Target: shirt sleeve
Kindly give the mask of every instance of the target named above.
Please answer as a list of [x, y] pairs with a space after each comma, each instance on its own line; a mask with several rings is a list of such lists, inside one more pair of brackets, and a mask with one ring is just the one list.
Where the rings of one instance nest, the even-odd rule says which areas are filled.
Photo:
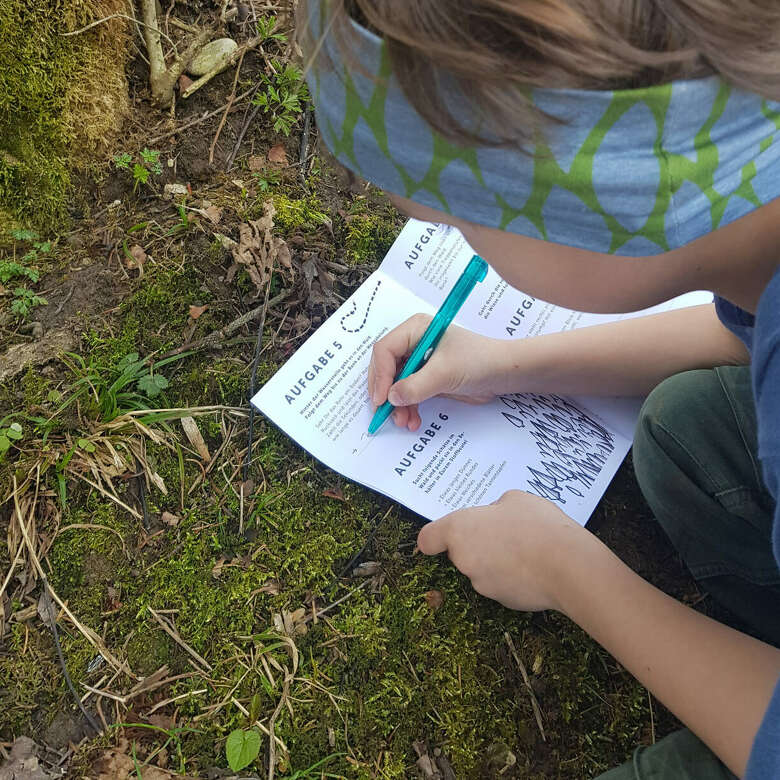
[[[752, 365], [753, 384], [755, 396], [759, 438], [759, 455], [767, 488], [776, 501], [772, 538], [774, 555], [780, 566], [780, 469], [780, 271], [778, 271], [762, 295], [757, 311], [753, 346]], [[767, 711], [755, 737], [744, 780], [777, 780], [780, 776], [780, 681], [778, 681]]]

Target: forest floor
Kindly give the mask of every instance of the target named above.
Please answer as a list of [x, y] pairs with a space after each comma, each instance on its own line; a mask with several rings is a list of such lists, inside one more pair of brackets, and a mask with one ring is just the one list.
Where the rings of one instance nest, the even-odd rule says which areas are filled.
[[[226, 736], [240, 728], [247, 755], [260, 750], [239, 776], [383, 778], [588, 778], [628, 759], [635, 745], [660, 738], [677, 724], [654, 698], [574, 624], [558, 614], [518, 614], [484, 600], [448, 562], [414, 553], [418, 518], [390, 500], [349, 482], [312, 458], [260, 415], [254, 421], [249, 459], [248, 406], [258, 327], [263, 337], [255, 384], [258, 388], [378, 264], [404, 221], [379, 195], [331, 166], [317, 147], [317, 130], [304, 105], [257, 111], [249, 99], [276, 87], [297, 90], [295, 72], [284, 83], [268, 67], [288, 50], [288, 42], [275, 37], [177, 106], [173, 116], [149, 105], [147, 67], [139, 56], [128, 66], [133, 110], [116, 153], [84, 187], [83, 206], [63, 235], [20, 238], [12, 253], [18, 258], [33, 250], [42, 277], [30, 289], [47, 300], [21, 319], [1, 297], [0, 428], [11, 444], [1, 463], [0, 529], [9, 544], [0, 553], [0, 751], [24, 734], [34, 739], [47, 774], [62, 766], [70, 777], [227, 777]], [[710, 610], [650, 515], [626, 463], [600, 504], [589, 526], [640, 574], [685, 602]], [[268, 273], [265, 230], [291, 249], [292, 266]], [[77, 708], [62, 663], [88, 717]], [[246, 40], [252, 17], [233, 33]]]

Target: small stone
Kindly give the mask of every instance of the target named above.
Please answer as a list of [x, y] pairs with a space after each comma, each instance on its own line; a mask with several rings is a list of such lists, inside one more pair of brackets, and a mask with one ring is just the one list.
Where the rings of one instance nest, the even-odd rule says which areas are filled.
[[205, 45], [192, 60], [187, 69], [189, 73], [195, 76], [201, 76], [215, 69], [222, 67], [226, 67], [229, 58], [238, 47], [237, 43], [233, 40], [229, 38], [222, 38], [213, 41]]
[[167, 197], [172, 199], [178, 196], [184, 196], [188, 194], [188, 190], [185, 184], [173, 183], [164, 185], [164, 195]]

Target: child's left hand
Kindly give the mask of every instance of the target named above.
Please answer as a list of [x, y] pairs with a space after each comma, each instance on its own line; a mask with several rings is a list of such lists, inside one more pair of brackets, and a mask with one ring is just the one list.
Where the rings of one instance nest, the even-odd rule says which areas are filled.
[[476, 591], [513, 609], [531, 611], [561, 609], [562, 589], [567, 578], [559, 575], [567, 571], [571, 556], [597, 555], [604, 547], [595, 537], [572, 520], [550, 501], [515, 489], [506, 493], [497, 501], [490, 505], [459, 510], [423, 527], [418, 536], [418, 546], [421, 552], [430, 555], [447, 552], [454, 565], [470, 579]]

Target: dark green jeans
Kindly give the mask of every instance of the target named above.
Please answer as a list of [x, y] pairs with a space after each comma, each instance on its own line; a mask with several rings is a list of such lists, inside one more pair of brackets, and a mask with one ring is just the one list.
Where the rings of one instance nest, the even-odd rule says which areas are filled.
[[[780, 647], [780, 573], [772, 552], [771, 536], [774, 502], [763, 483], [757, 452], [756, 418], [748, 367], [725, 367], [712, 370], [689, 371], [667, 379], [650, 394], [642, 409], [634, 441], [633, 456], [637, 478], [648, 504], [699, 585], [759, 637]], [[632, 761], [601, 776], [599, 780], [731, 780], [735, 777], [689, 730], [678, 731], [650, 747], [637, 749]]]

